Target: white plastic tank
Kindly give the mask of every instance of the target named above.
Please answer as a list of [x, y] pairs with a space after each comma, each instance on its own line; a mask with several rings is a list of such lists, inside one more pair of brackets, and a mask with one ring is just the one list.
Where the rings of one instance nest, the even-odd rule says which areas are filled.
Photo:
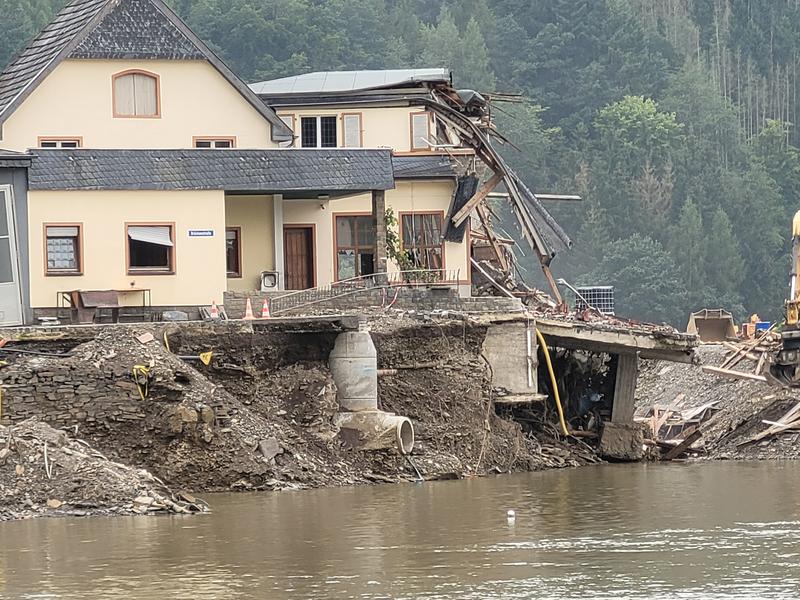
[[337, 338], [329, 359], [330, 368], [337, 387], [337, 398], [341, 410], [350, 412], [371, 411], [377, 411], [378, 388], [377, 367], [377, 352], [371, 337], [365, 327], [360, 327], [358, 331], [352, 331], [341, 333]]

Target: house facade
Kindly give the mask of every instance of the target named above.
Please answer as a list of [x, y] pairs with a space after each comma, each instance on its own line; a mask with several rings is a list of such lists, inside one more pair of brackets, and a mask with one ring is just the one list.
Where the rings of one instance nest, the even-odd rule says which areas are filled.
[[[469, 162], [475, 157], [472, 150], [448, 143], [443, 145], [437, 130], [444, 131], [435, 115], [418, 102], [435, 86], [451, 86], [451, 74], [445, 69], [419, 69], [413, 70], [357, 71], [315, 73], [256, 83], [250, 86], [292, 131], [294, 139], [290, 146], [297, 149], [386, 149], [392, 152], [396, 186], [385, 194], [385, 206], [391, 213], [403, 265], [389, 257], [386, 268], [390, 272], [418, 269], [441, 273], [438, 279], [460, 286], [468, 293], [469, 281], [469, 239], [453, 242], [443, 238], [456, 187], [456, 156]], [[294, 227], [306, 226], [307, 245], [315, 237], [317, 261], [307, 281], [286, 280], [287, 289], [308, 287], [315, 282], [340, 281], [373, 274], [377, 268], [374, 252], [375, 232], [369, 225], [369, 197], [359, 195], [325, 202], [296, 202], [284, 207], [284, 221]], [[245, 288], [251, 285], [255, 273], [247, 273], [240, 285]], [[284, 256], [284, 267], [292, 268], [292, 257]]]
[[[306, 289], [386, 272], [425, 272], [427, 280], [458, 287], [464, 295], [470, 292], [470, 231], [448, 236], [461, 174], [477, 171], [475, 153], [424, 103], [434, 89], [452, 89], [450, 73], [442, 69], [317, 73], [246, 85], [160, 0], [73, 0], [0, 75], [0, 249], [0, 325], [19, 324], [75, 303], [77, 292], [111, 292], [120, 306], [193, 307], [222, 303], [227, 292]], [[387, 238], [396, 242], [387, 253]]]

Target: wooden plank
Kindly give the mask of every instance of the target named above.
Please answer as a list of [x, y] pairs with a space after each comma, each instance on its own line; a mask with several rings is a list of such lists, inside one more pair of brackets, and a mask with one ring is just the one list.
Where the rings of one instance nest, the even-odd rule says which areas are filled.
[[496, 257], [500, 268], [505, 274], [509, 275], [509, 266], [505, 254], [498, 241], [491, 227], [488, 216], [484, 207], [479, 205], [476, 210], [481, 221], [484, 231]]
[[707, 373], [714, 374], [725, 378], [732, 379], [766, 382], [766, 378], [760, 375], [756, 375], [719, 367], [703, 366], [702, 370]]
[[669, 461], [678, 457], [691, 448], [689, 447], [702, 436], [702, 432], [698, 429], [693, 432], [680, 443], [669, 451], [661, 460]]
[[539, 402], [546, 401], [548, 397], [547, 395], [539, 394], [523, 394], [519, 395], [499, 396], [494, 398], [494, 404], [508, 405], [529, 404]]
[[800, 413], [800, 402], [798, 402], [776, 422], [764, 431], [737, 445], [737, 447], [742, 447], [760, 441], [789, 429], [793, 428], [800, 423], [800, 419], [797, 418]]
[[495, 173], [476, 193], [452, 218], [453, 224], [457, 227], [461, 225], [471, 213], [502, 180], [503, 176], [499, 173]]

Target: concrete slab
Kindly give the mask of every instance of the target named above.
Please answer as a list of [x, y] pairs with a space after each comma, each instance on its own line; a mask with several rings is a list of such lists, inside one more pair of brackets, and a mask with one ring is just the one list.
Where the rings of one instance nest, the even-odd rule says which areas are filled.
[[598, 453], [607, 460], [628, 462], [641, 461], [644, 457], [644, 432], [641, 424], [605, 422], [603, 426]]

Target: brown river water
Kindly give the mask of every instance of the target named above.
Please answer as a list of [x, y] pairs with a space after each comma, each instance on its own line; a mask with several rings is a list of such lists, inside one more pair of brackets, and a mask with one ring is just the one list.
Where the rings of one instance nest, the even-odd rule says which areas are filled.
[[[53, 519], [0, 524], [0, 599], [140, 599], [421, 598], [434, 600], [501, 598], [693, 599], [800, 598], [800, 463], [705, 463], [682, 465], [615, 465], [473, 480], [276, 493], [208, 496], [214, 514], [192, 517]], [[509, 523], [506, 510], [516, 510], [516, 521]]]

